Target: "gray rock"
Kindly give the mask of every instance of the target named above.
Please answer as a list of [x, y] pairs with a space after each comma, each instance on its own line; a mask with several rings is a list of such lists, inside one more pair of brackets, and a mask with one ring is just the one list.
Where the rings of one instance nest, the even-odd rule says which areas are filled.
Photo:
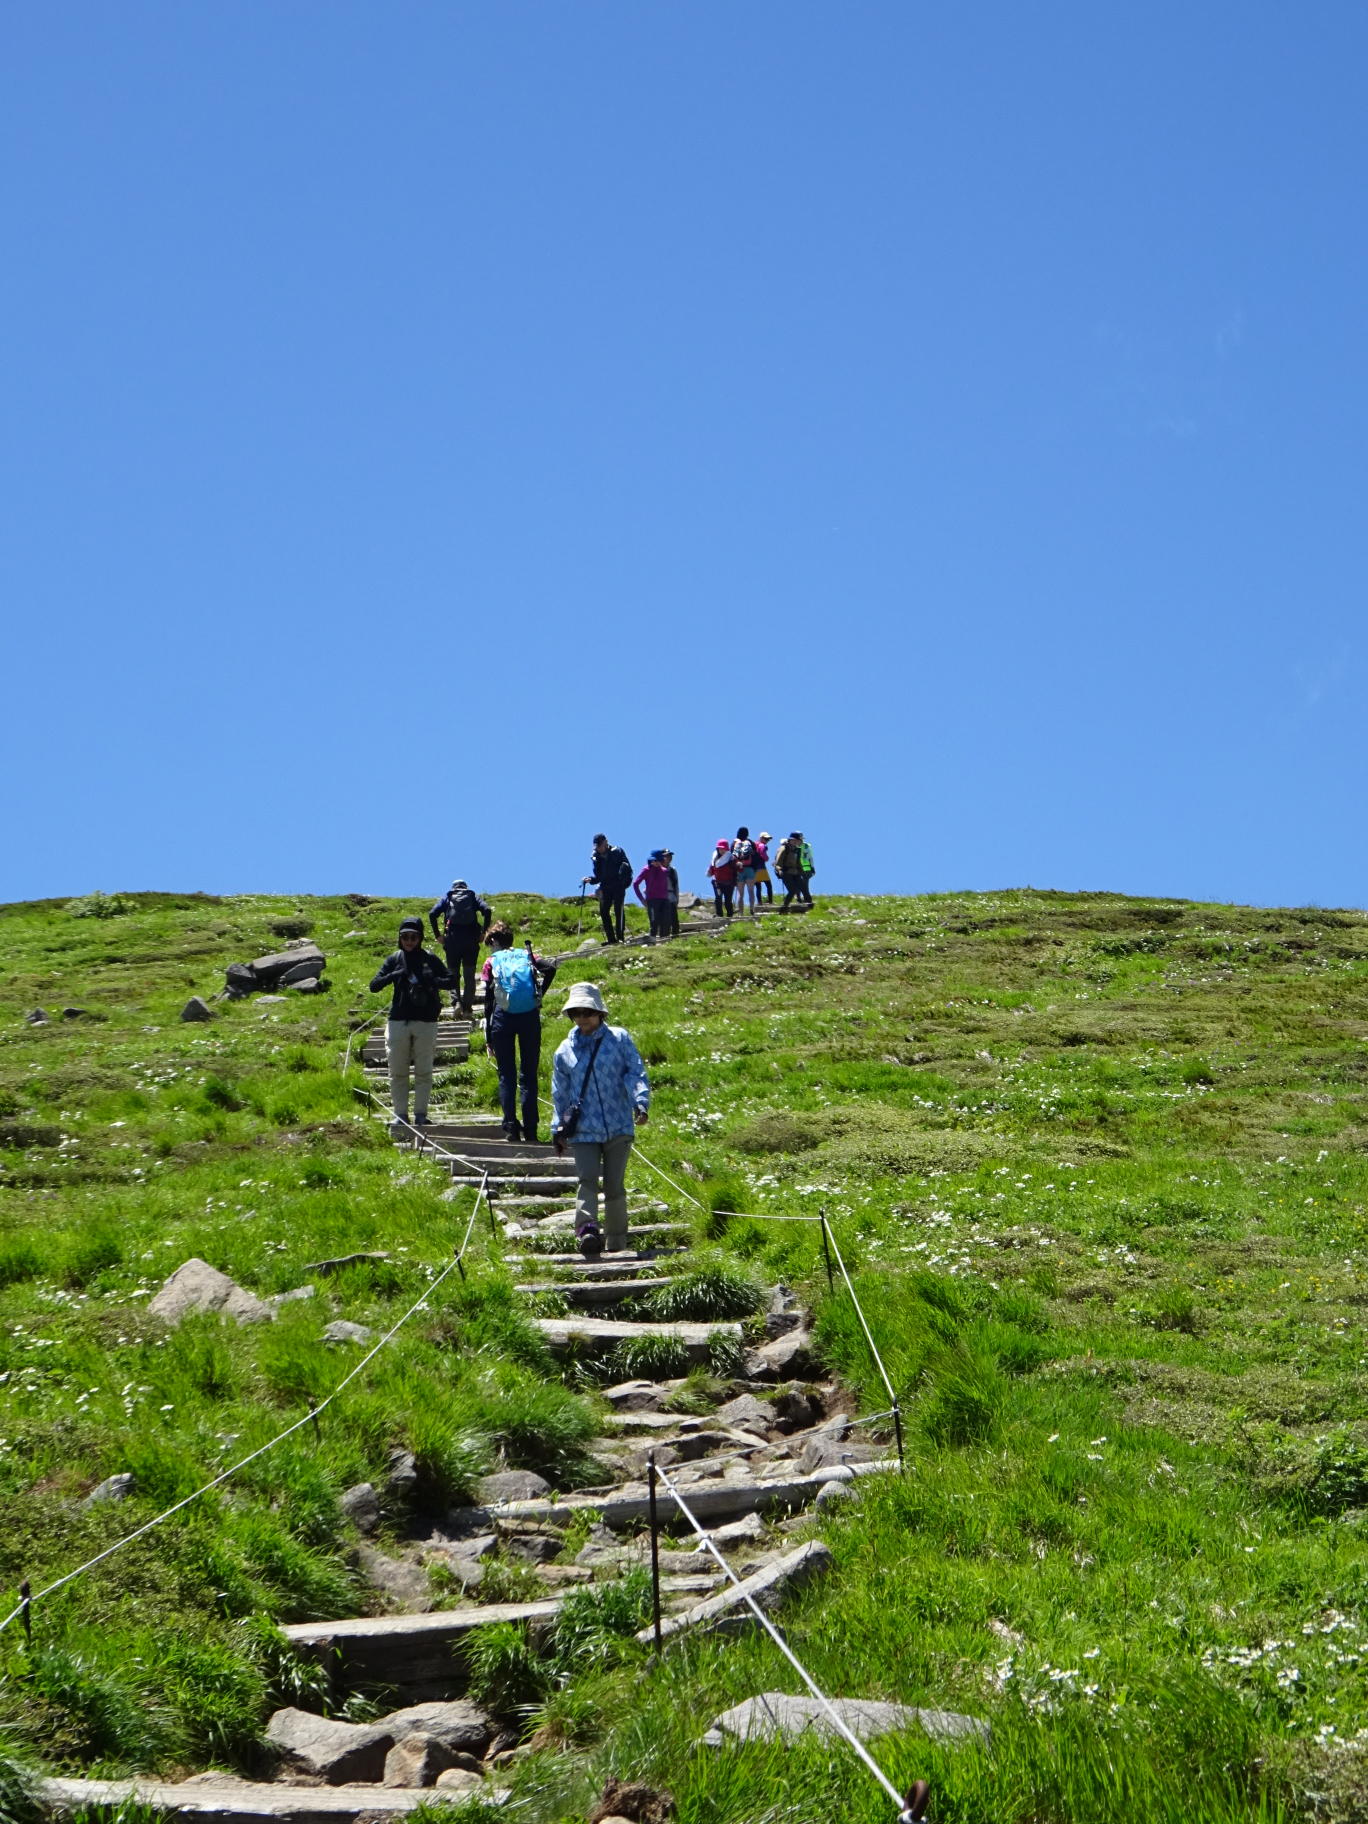
[[710, 1537], [720, 1546], [756, 1542], [764, 1538], [766, 1533], [765, 1524], [757, 1513], [752, 1512], [737, 1520], [711, 1530]]
[[801, 1303], [795, 1294], [784, 1285], [777, 1285], [772, 1291], [765, 1315], [766, 1336], [774, 1338], [804, 1327], [804, 1314]]
[[149, 1312], [175, 1325], [193, 1311], [218, 1312], [240, 1323], [267, 1321], [275, 1315], [265, 1302], [240, 1287], [229, 1277], [197, 1257], [192, 1257], [174, 1271], [148, 1305]]
[[300, 994], [315, 994], [327, 991], [330, 985], [328, 981], [317, 977], [308, 978], [292, 981], [285, 984], [291, 993]]
[[118, 1472], [105, 1479], [85, 1497], [82, 1505], [86, 1507], [99, 1503], [124, 1500], [132, 1494], [136, 1484], [136, 1478], [133, 1472]]
[[315, 1295], [315, 1288], [311, 1285], [304, 1285], [279, 1294], [269, 1295], [264, 1302], [278, 1310], [281, 1306], [310, 1299]]
[[497, 1727], [491, 1718], [475, 1704], [467, 1700], [448, 1700], [421, 1703], [398, 1710], [378, 1720], [380, 1726], [392, 1732], [395, 1742], [402, 1741], [411, 1734], [420, 1733], [439, 1742], [451, 1752], [481, 1756], [497, 1733]]
[[322, 974], [323, 961], [310, 959], [296, 962], [281, 972], [277, 979], [277, 986], [289, 986], [316, 979]]
[[265, 1730], [265, 1738], [277, 1751], [280, 1758], [280, 1777], [297, 1783], [334, 1785], [377, 1782], [383, 1777], [386, 1757], [395, 1737], [385, 1724], [354, 1725], [328, 1719], [290, 1707], [275, 1711]]
[[482, 1504], [491, 1505], [503, 1502], [534, 1499], [551, 1493], [550, 1483], [533, 1472], [521, 1470], [507, 1470], [481, 1478], [476, 1485], [476, 1497]]
[[730, 1426], [749, 1427], [765, 1431], [774, 1424], [774, 1406], [750, 1394], [741, 1394], [717, 1409], [716, 1419]]
[[248, 964], [231, 964], [226, 970], [225, 995], [231, 999], [241, 999], [254, 992], [259, 985], [254, 972]]
[[857, 1497], [857, 1490], [850, 1484], [833, 1480], [822, 1485], [814, 1499], [814, 1507], [825, 1510], [855, 1501]]
[[371, 1532], [379, 1525], [381, 1518], [381, 1507], [378, 1493], [373, 1484], [366, 1482], [353, 1486], [344, 1492], [339, 1499], [339, 1506], [344, 1515], [363, 1533]]
[[780, 1386], [773, 1402], [774, 1424], [785, 1433], [804, 1429], [821, 1420], [823, 1413], [822, 1403], [799, 1384]]
[[273, 994], [264, 994], [258, 997], [258, 1001], [260, 1005], [272, 1003], [281, 1003], [287, 998], [283, 995]]
[[618, 1412], [659, 1411], [669, 1396], [669, 1390], [665, 1387], [646, 1380], [633, 1380], [604, 1389], [603, 1396]]
[[416, 1459], [413, 1453], [400, 1447], [395, 1447], [389, 1452], [386, 1486], [389, 1493], [402, 1499], [410, 1497], [416, 1490], [418, 1475]]
[[[753, 1576], [686, 1611], [669, 1616], [662, 1623], [662, 1635], [668, 1637], [693, 1628], [735, 1630], [755, 1626], [754, 1619], [743, 1598], [747, 1596], [767, 1614], [780, 1604], [788, 1590], [798, 1588], [832, 1568], [834, 1561], [829, 1548], [819, 1540], [809, 1540], [775, 1562], [771, 1562]], [[636, 1638], [643, 1643], [650, 1641], [654, 1631], [649, 1627], [638, 1632]]]
[[390, 1749], [384, 1763], [383, 1782], [386, 1787], [413, 1788], [434, 1786], [439, 1775], [455, 1767], [451, 1749], [429, 1734], [414, 1732]]
[[192, 996], [182, 1009], [179, 1017], [182, 1022], [206, 1022], [212, 1019], [212, 1013], [206, 1002], [200, 996]]
[[376, 1333], [368, 1327], [344, 1320], [335, 1320], [327, 1325], [323, 1332], [323, 1340], [328, 1343], [351, 1343], [361, 1345], [367, 1344], [373, 1341]]
[[556, 1557], [562, 1548], [563, 1541], [559, 1536], [540, 1532], [521, 1531], [511, 1534], [505, 1541], [505, 1552], [509, 1558], [531, 1564], [546, 1564]]
[[326, 956], [316, 945], [306, 940], [281, 952], [254, 959], [250, 966], [258, 984], [276, 987], [288, 973], [304, 965], [312, 965], [314, 974], [321, 973], [326, 964]]
[[357, 1547], [356, 1562], [367, 1582], [382, 1593], [399, 1611], [406, 1613], [426, 1612], [431, 1606], [431, 1593], [426, 1569], [422, 1565], [406, 1560], [392, 1558], [364, 1543]]
[[451, 1767], [439, 1774], [435, 1782], [435, 1789], [444, 1792], [471, 1792], [483, 1786], [484, 1782], [481, 1775], [472, 1771], [458, 1767]]
[[[813, 1698], [769, 1692], [742, 1702], [718, 1716], [702, 1742], [715, 1747], [727, 1740], [794, 1740], [809, 1730], [822, 1737], [836, 1737], [838, 1732], [823, 1707]], [[852, 1734], [864, 1742], [893, 1732], [919, 1730], [935, 1741], [954, 1741], [972, 1737], [986, 1741], [990, 1735], [989, 1724], [979, 1719], [946, 1710], [920, 1708], [872, 1700], [837, 1698], [830, 1703]]]
[[37, 1025], [49, 1023], [49, 1017], [42, 1008], [35, 1008], [26, 1017], [26, 1023], [30, 1025]]
[[811, 1334], [807, 1329], [799, 1328], [764, 1343], [754, 1353], [772, 1377], [781, 1380], [810, 1376], [819, 1372], [820, 1368]]
[[72, 1006], [61, 1009], [61, 1016], [62, 1020], [86, 1019], [99, 1018], [88, 1009]]
[[843, 1439], [850, 1435], [853, 1429], [851, 1421], [848, 1415], [844, 1413], [837, 1413], [823, 1421], [820, 1427], [820, 1431], [824, 1436]]
[[805, 1472], [834, 1467], [842, 1464], [873, 1461], [882, 1454], [877, 1448], [866, 1443], [842, 1438], [820, 1432], [807, 1438], [798, 1457], [798, 1467]]

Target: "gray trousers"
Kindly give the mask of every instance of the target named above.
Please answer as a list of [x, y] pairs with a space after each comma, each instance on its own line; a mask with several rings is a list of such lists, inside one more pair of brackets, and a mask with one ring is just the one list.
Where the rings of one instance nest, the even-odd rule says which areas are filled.
[[409, 1113], [409, 1077], [412, 1070], [415, 1118], [427, 1117], [433, 1072], [437, 1033], [437, 1021], [390, 1020], [387, 1024], [388, 1069], [393, 1112], [406, 1121]]
[[627, 1165], [633, 1142], [633, 1135], [620, 1135], [603, 1142], [573, 1143], [571, 1147], [578, 1180], [575, 1227], [597, 1221], [599, 1178], [603, 1183], [605, 1245], [610, 1250], [626, 1248], [628, 1223], [625, 1181]]

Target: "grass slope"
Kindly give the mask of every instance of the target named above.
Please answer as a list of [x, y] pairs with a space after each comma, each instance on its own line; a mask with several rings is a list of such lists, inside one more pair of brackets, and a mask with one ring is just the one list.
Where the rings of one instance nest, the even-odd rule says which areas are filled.
[[[1357, 912], [1278, 911], [1029, 892], [847, 901], [665, 949], [596, 958], [592, 967], [652, 1066], [657, 1098], [644, 1149], [711, 1208], [830, 1213], [909, 1413], [909, 1476], [865, 1489], [856, 1512], [821, 1521], [839, 1573], [785, 1613], [791, 1639], [828, 1690], [965, 1709], [993, 1720], [991, 1750], [882, 1746], [895, 1779], [932, 1774], [938, 1820], [1368, 1814], [1363, 1748], [1368, 1436], [1363, 1427], [1368, 1023], [1368, 923]], [[448, 1260], [468, 1213], [434, 1168], [393, 1153], [339, 1071], [350, 1019], [376, 1010], [363, 988], [408, 905], [134, 894], [118, 902], [0, 907], [0, 1499], [0, 1586], [59, 1575], [280, 1429], [341, 1378], [350, 1358], [319, 1340], [329, 1317], [392, 1323]], [[498, 1463], [537, 1467], [564, 1488], [595, 1479], [593, 1375], [553, 1369], [488, 1244], [465, 1286], [453, 1278], [321, 1423], [35, 1610], [35, 1648], [0, 1636], [4, 1709], [14, 1750], [66, 1768], [248, 1766], [270, 1704], [320, 1696], [271, 1623], [363, 1609], [337, 1495], [410, 1447], [420, 1462], [419, 1500], [440, 1506]], [[827, 1815], [885, 1819], [888, 1805], [862, 1770], [831, 1749], [696, 1751], [711, 1715], [744, 1695], [797, 1682], [763, 1642], [688, 1643], [651, 1669], [621, 1639], [635, 1615], [594, 1617], [540, 1668], [517, 1638], [484, 1640], [477, 1674], [520, 1715], [536, 1747], [517, 1773], [520, 1817], [574, 1817], [609, 1770], [670, 1785], [686, 1823]], [[846, 1301], [827, 1295], [811, 1228], [698, 1215], [698, 1299], [745, 1299], [745, 1281], [784, 1277], [811, 1296], [828, 1356], [874, 1409], [885, 1402]], [[314, 1280], [318, 1293], [251, 1330], [197, 1320], [168, 1335], [143, 1308], [170, 1268], [197, 1253], [265, 1296]], [[177, 1023], [183, 1000], [305, 924], [329, 954], [330, 996], [221, 1006], [207, 1028]], [[574, 907], [508, 895], [498, 903], [548, 949], [573, 943]], [[450, 1106], [493, 1107], [493, 1072], [481, 1054], [444, 1076]], [[322, 1279], [306, 1269], [321, 1257], [380, 1247], [392, 1261]], [[84, 1509], [81, 1496], [123, 1468], [138, 1476], [132, 1501]], [[38, 1004], [95, 1015], [30, 1029], [21, 1016]]]

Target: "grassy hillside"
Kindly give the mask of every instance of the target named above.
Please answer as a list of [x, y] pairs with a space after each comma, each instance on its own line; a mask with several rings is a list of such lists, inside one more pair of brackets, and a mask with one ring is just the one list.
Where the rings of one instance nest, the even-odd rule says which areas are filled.
[[[909, 1474], [866, 1489], [856, 1511], [820, 1520], [839, 1572], [785, 1613], [791, 1639], [828, 1690], [964, 1709], [992, 1719], [992, 1750], [888, 1746], [894, 1778], [933, 1777], [937, 1818], [1091, 1820], [1129, 1815], [1365, 1817], [1368, 1466], [1362, 1307], [1368, 1300], [1368, 922], [1358, 912], [1278, 911], [1031, 892], [844, 901], [666, 948], [610, 954], [589, 965], [651, 1064], [657, 1099], [644, 1150], [712, 1208], [830, 1213], [909, 1412]], [[394, 1152], [339, 1070], [350, 1021], [378, 1010], [364, 987], [407, 904], [134, 894], [123, 901], [0, 907], [0, 1589], [59, 1575], [268, 1437], [336, 1383], [350, 1362], [319, 1339], [334, 1315], [386, 1328], [448, 1260], [469, 1213], [435, 1167]], [[413, 1448], [425, 1500], [445, 1502], [502, 1462], [586, 1486], [599, 1409], [591, 1385], [561, 1378], [517, 1309], [497, 1248], [487, 1244], [322, 1421], [35, 1610], [35, 1647], [0, 1636], [1, 1706], [13, 1750], [64, 1768], [247, 1766], [268, 1708], [310, 1686], [270, 1624], [363, 1609], [337, 1495]], [[712, 1714], [756, 1690], [797, 1685], [771, 1647], [688, 1644], [652, 1671], [611, 1652], [524, 1696], [541, 1751], [519, 1769], [520, 1817], [577, 1817], [608, 1769], [670, 1786], [686, 1824], [833, 1815], [883, 1820], [888, 1805], [860, 1768], [826, 1749], [694, 1752]], [[827, 1295], [811, 1228], [698, 1216], [699, 1253], [808, 1293], [829, 1359], [874, 1410], [886, 1403], [846, 1301]], [[316, 1281], [319, 1293], [254, 1329], [197, 1319], [169, 1334], [144, 1312], [147, 1298], [188, 1255], [201, 1255], [262, 1296]], [[207, 1027], [177, 1022], [185, 998], [305, 926], [329, 954], [330, 995], [218, 1006]], [[548, 949], [574, 944], [574, 907], [509, 895], [497, 902]], [[481, 1055], [444, 1074], [446, 1106], [492, 1108], [494, 1073]], [[137, 1475], [132, 1500], [82, 1508], [85, 1492], [122, 1469]], [[312, 1261], [382, 1247], [393, 1259], [319, 1280]]]

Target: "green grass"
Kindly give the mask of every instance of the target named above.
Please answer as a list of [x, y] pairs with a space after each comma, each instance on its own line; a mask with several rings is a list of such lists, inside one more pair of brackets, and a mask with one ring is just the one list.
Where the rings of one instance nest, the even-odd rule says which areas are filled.
[[[817, 1229], [705, 1212], [829, 1214], [904, 1407], [909, 1475], [864, 1482], [858, 1505], [821, 1521], [837, 1572], [785, 1611], [788, 1636], [830, 1690], [964, 1709], [993, 1723], [990, 1750], [891, 1741], [879, 1749], [895, 1779], [933, 1778], [936, 1817], [1071, 1824], [1144, 1811], [1190, 1818], [1368, 1818], [1362, 1742], [1368, 1619], [1368, 1356], [1368, 921], [1355, 911], [1271, 910], [1028, 891], [821, 903], [814, 914], [594, 961], [610, 1005], [651, 1057], [656, 1101], [640, 1144], [706, 1211], [667, 1197], [701, 1240], [651, 1314], [751, 1322], [761, 1289], [781, 1279], [817, 1306], [819, 1344], [870, 1412], [888, 1400], [846, 1299], [826, 1289]], [[449, 1261], [468, 1213], [433, 1166], [392, 1151], [339, 1070], [349, 1028], [378, 1009], [364, 987], [407, 904], [123, 894], [101, 905], [0, 907], [0, 1501], [0, 1584], [57, 1577], [297, 1418], [355, 1359], [319, 1340], [333, 1315], [386, 1329]], [[65, 1768], [243, 1764], [273, 1703], [321, 1700], [270, 1630], [274, 1622], [363, 1608], [337, 1497], [356, 1480], [384, 1484], [391, 1449], [415, 1451], [420, 1508], [463, 1499], [486, 1468], [525, 1464], [564, 1489], [593, 1482], [597, 1376], [684, 1373], [678, 1349], [633, 1343], [607, 1362], [556, 1369], [482, 1231], [464, 1285], [453, 1276], [333, 1408], [237, 1480], [37, 1608], [31, 1657], [13, 1630], [0, 1643], [7, 1740], [18, 1760]], [[514, 1776], [522, 1816], [547, 1822], [582, 1813], [609, 1773], [668, 1785], [685, 1824], [817, 1814], [886, 1819], [886, 1801], [856, 1762], [815, 1744], [698, 1751], [696, 1741], [720, 1708], [794, 1678], [763, 1640], [681, 1643], [655, 1668], [586, 1622], [591, 1649], [524, 1660], [526, 1639], [491, 1635], [484, 1674], [539, 1747]], [[179, 1006], [303, 921], [330, 957], [327, 997], [217, 1005], [210, 1026], [179, 1025]], [[317, 1291], [261, 1328], [197, 1320], [168, 1335], [144, 1309], [171, 1267], [198, 1253], [263, 1297], [312, 1281]], [[503, 895], [498, 906], [540, 948], [573, 947], [576, 906]], [[493, 1109], [493, 1072], [481, 1054], [442, 1074], [448, 1107]], [[80, 1507], [95, 1481], [131, 1467], [138, 1492], [118, 1507]], [[308, 1262], [372, 1248], [391, 1261], [321, 1279]], [[96, 1016], [24, 1025], [34, 1006]]]

